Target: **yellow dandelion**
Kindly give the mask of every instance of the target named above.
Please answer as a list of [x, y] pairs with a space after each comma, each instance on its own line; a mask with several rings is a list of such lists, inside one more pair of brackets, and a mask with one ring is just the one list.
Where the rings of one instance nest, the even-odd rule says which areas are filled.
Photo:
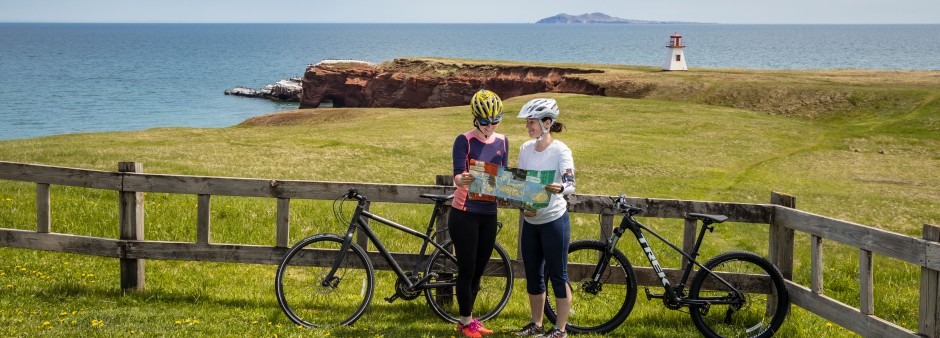
[[827, 322], [826, 325], [828, 327], [832, 327], [833, 325], [833, 323], [829, 322]]
[[52, 324], [48, 321], [44, 321], [43, 324], [45, 326], [51, 325]]
[[179, 320], [176, 320], [175, 323], [177, 325], [179, 325], [183, 323]]
[[193, 324], [198, 324], [199, 322], [199, 320], [193, 320]]

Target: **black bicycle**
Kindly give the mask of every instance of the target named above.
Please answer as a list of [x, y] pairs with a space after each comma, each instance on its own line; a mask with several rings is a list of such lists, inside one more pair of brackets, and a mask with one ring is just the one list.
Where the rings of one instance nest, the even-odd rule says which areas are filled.
[[[435, 204], [426, 232], [422, 233], [367, 211], [368, 199], [355, 189], [351, 189], [334, 202], [334, 212], [339, 219], [347, 220], [342, 215], [342, 201], [357, 200], [357, 205], [344, 235], [321, 233], [303, 239], [290, 248], [277, 269], [275, 285], [278, 302], [285, 314], [294, 322], [305, 327], [329, 325], [348, 325], [360, 318], [372, 299], [375, 286], [375, 269], [369, 254], [354, 242], [354, 233], [358, 230], [367, 236], [387, 265], [398, 277], [395, 286], [395, 293], [384, 299], [390, 303], [397, 299], [414, 300], [423, 293], [430, 307], [442, 319], [454, 323], [458, 320], [459, 310], [453, 295], [457, 272], [457, 265], [452, 243], [449, 239], [439, 244], [432, 239], [447, 229], [434, 230], [436, 220], [442, 215], [445, 204], [453, 195], [422, 194], [421, 197], [432, 199]], [[508, 302], [514, 284], [509, 255], [498, 243], [494, 249], [497, 261], [488, 263], [474, 307], [482, 321], [497, 315]], [[412, 270], [404, 271], [395, 258], [385, 247], [365, 219], [373, 220], [424, 240]], [[428, 256], [429, 245], [435, 248]]]
[[[790, 304], [788, 292], [781, 273], [770, 261], [754, 253], [745, 251], [731, 251], [722, 253], [701, 264], [696, 259], [706, 231], [712, 232], [717, 224], [727, 220], [727, 216], [690, 213], [685, 218], [703, 223], [690, 254], [686, 252], [634, 219], [634, 215], [642, 213], [643, 209], [628, 204], [625, 195], [613, 199], [613, 207], [624, 215], [620, 225], [606, 242], [595, 240], [581, 240], [571, 243], [569, 249], [569, 274], [574, 298], [567, 328], [572, 332], [606, 333], [613, 330], [626, 320], [635, 304], [637, 293], [636, 273], [629, 260], [616, 246], [623, 233], [628, 229], [636, 237], [664, 289], [664, 294], [653, 294], [645, 287], [647, 299], [661, 299], [667, 308], [676, 310], [686, 308], [698, 330], [706, 337], [772, 337], [786, 319]], [[645, 230], [685, 257], [687, 262], [678, 285], [673, 285], [660, 265], [645, 236]], [[551, 304], [546, 301], [545, 314], [554, 323], [556, 314]], [[698, 267], [686, 293], [686, 283], [693, 274], [693, 265]]]

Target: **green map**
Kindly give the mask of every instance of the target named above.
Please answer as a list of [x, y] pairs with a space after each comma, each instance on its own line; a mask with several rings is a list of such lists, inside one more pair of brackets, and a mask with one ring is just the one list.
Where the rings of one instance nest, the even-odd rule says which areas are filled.
[[548, 170], [538, 171], [500, 166], [496, 164], [470, 159], [469, 173], [476, 178], [469, 186], [470, 198], [478, 200], [500, 201], [515, 207], [531, 210], [541, 209], [548, 206], [551, 196], [549, 192], [545, 191], [544, 187], [553, 182], [555, 175], [555, 170]]

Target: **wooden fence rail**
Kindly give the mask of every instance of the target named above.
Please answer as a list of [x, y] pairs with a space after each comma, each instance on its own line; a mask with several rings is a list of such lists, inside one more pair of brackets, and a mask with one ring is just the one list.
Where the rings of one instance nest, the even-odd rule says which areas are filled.
[[[36, 183], [37, 222], [35, 231], [13, 229], [11, 224], [0, 224], [0, 246], [120, 258], [121, 286], [126, 292], [145, 288], [144, 262], [148, 259], [226, 262], [261, 264], [277, 264], [289, 246], [290, 206], [293, 199], [332, 200], [350, 188], [357, 188], [373, 202], [428, 204], [428, 200], [418, 197], [423, 193], [445, 194], [454, 191], [450, 185], [410, 185], [256, 179], [198, 176], [146, 174], [141, 163], [121, 162], [117, 172], [110, 172], [0, 161], [0, 180]], [[769, 204], [751, 204], [643, 198], [631, 198], [629, 202], [645, 209], [644, 217], [665, 218], [682, 218], [689, 212], [727, 215], [730, 222], [769, 224], [768, 251], [771, 261], [778, 266], [786, 278], [794, 304], [863, 336], [882, 337], [940, 337], [940, 228], [924, 224], [924, 238], [916, 238], [797, 210], [793, 196], [773, 193]], [[111, 239], [55, 233], [51, 218], [50, 185], [112, 190], [119, 192], [120, 239]], [[212, 243], [210, 211], [212, 195], [276, 198], [277, 202], [275, 246]], [[920, 309], [916, 333], [876, 316], [873, 304], [873, 257], [875, 253], [920, 266], [922, 270], [920, 285]], [[197, 199], [196, 242], [171, 242], [147, 240], [143, 237], [144, 221], [143, 196], [145, 192], [196, 195]], [[822, 240], [830, 240], [860, 249], [859, 269], [860, 307], [852, 307], [824, 295]], [[572, 195], [569, 199], [569, 212], [599, 215], [599, 238], [606, 238], [614, 226], [612, 196]], [[794, 232], [810, 234], [810, 287], [793, 282]], [[658, 285], [656, 275], [650, 268], [637, 268], [638, 284]], [[683, 245], [687, 250], [694, 240], [695, 222], [686, 222], [683, 232]], [[393, 253], [400, 263], [414, 262], [414, 254]], [[376, 268], [387, 269], [384, 260], [373, 257]], [[521, 266], [515, 259], [516, 277], [523, 277]]]

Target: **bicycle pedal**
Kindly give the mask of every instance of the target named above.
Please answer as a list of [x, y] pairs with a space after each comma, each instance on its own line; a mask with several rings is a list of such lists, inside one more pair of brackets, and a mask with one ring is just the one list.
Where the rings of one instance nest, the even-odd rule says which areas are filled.
[[389, 297], [385, 297], [384, 300], [389, 303], [393, 303], [398, 297], [398, 295], [396, 294]]
[[655, 294], [651, 293], [648, 287], [644, 287], [645, 293], [647, 297], [647, 300], [650, 300], [654, 298], [659, 299], [661, 299], [665, 296], [662, 294]]

